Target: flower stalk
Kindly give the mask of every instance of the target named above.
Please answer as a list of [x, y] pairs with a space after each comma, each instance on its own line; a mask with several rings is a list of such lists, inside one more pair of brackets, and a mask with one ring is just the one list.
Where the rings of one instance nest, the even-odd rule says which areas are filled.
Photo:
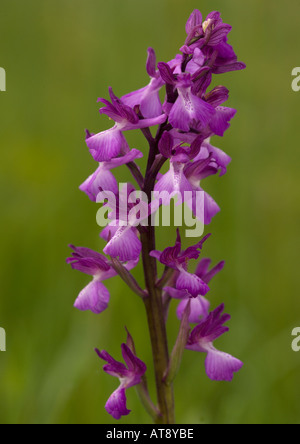
[[174, 403], [173, 386], [165, 383], [164, 376], [169, 364], [169, 355], [166, 328], [163, 313], [162, 292], [155, 286], [155, 279], [157, 275], [157, 271], [156, 260], [150, 257], [151, 252], [156, 245], [153, 243], [154, 233], [147, 233], [141, 234], [143, 250], [143, 263], [145, 276], [146, 286], [149, 296], [144, 299], [148, 322], [153, 355], [156, 383], [158, 406], [161, 415], [158, 419], [158, 423], [165, 424], [175, 424], [174, 407]]

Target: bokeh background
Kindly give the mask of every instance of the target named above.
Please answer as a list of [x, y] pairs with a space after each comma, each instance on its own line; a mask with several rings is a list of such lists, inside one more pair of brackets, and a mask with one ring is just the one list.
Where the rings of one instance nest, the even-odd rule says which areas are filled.
[[[65, 263], [69, 243], [97, 249], [103, 248], [95, 218], [97, 208], [77, 187], [95, 168], [84, 141], [84, 128], [97, 131], [107, 128], [108, 122], [98, 114], [97, 97], [107, 97], [107, 87], [111, 85], [121, 95], [146, 84], [145, 62], [147, 46], [155, 47], [159, 60], [171, 60], [183, 43], [185, 22], [193, 8], [200, 8], [204, 15], [213, 10], [220, 10], [225, 21], [234, 27], [229, 39], [240, 57], [249, 66], [246, 71], [222, 75], [217, 81], [231, 89], [230, 105], [238, 109], [238, 114], [224, 139], [215, 139], [214, 144], [229, 153], [233, 160], [226, 177], [206, 180], [206, 188], [223, 208], [209, 229], [214, 235], [206, 245], [205, 253], [216, 261], [226, 259], [227, 267], [213, 282], [210, 296], [213, 307], [225, 300], [227, 312], [232, 313], [231, 332], [218, 341], [217, 346], [241, 358], [246, 365], [231, 384], [210, 382], [205, 375], [203, 355], [186, 352], [181, 370], [175, 385], [177, 422], [185, 423], [298, 423], [300, 416], [300, 355], [291, 350], [292, 328], [300, 326], [299, 278], [299, 113], [300, 95], [291, 90], [291, 71], [299, 62], [300, 35], [299, 30], [300, 5], [297, 0], [280, 3], [271, 1], [203, 0], [153, 0], [149, 2], [134, 0], [25, 0], [0, 0], [0, 64], [7, 72], [7, 93], [0, 93], [0, 138], [1, 146], [0, 179], [1, 207], [0, 277], [1, 281], [0, 324], [7, 331], [7, 353], [0, 353], [0, 423], [114, 423], [103, 407], [118, 381], [102, 372], [102, 365], [92, 349], [97, 346], [120, 358], [120, 344], [125, 338], [124, 325], [128, 327], [135, 338], [140, 357], [148, 363], [150, 381], [152, 376], [150, 347], [142, 303], [117, 279], [108, 283], [112, 296], [110, 308], [100, 316], [76, 311], [72, 306], [77, 294], [88, 282], [88, 277], [72, 271]], [[133, 411], [122, 423], [148, 423], [149, 419], [141, 407], [133, 388], [128, 394], [128, 405]], [[174, 342], [179, 324], [173, 310], [169, 325], [170, 346]], [[130, 145], [146, 151], [146, 145], [140, 135], [129, 134]], [[160, 230], [159, 247], [174, 240], [174, 232]], [[130, 179], [124, 167], [119, 178]]]

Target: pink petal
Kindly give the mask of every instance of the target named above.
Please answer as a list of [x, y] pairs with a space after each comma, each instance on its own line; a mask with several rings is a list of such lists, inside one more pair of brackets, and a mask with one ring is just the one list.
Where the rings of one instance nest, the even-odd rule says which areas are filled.
[[125, 138], [120, 130], [117, 125], [111, 129], [97, 134], [88, 138], [86, 142], [91, 154], [96, 161], [101, 162], [109, 161], [119, 155], [123, 149], [128, 152], [128, 145]]
[[122, 416], [126, 416], [130, 414], [131, 411], [127, 409], [126, 402], [127, 402], [126, 398], [125, 389], [123, 388], [119, 388], [111, 395], [107, 402], [105, 406], [106, 411], [116, 420], [120, 420]]
[[210, 290], [208, 286], [204, 281], [194, 274], [188, 273], [189, 272], [183, 270], [180, 274], [176, 284], [176, 288], [179, 290], [186, 290], [192, 295], [190, 296], [196, 297], [200, 295], [205, 296], [208, 292]]
[[105, 286], [98, 280], [93, 280], [87, 287], [82, 290], [77, 299], [74, 305], [74, 307], [81, 311], [85, 311], [89, 310], [96, 314], [99, 314], [105, 310], [108, 306], [109, 300], [110, 300], [110, 296], [109, 292]]
[[141, 243], [135, 231], [132, 227], [128, 226], [129, 227], [119, 227], [115, 234], [103, 251], [106, 254], [114, 258], [119, 258], [120, 262], [125, 262], [137, 259], [140, 255], [142, 247]]
[[243, 363], [239, 360], [226, 353], [218, 351], [212, 347], [208, 352], [205, 364], [207, 374], [210, 379], [216, 381], [226, 381], [231, 382], [233, 378], [235, 372], [239, 371], [243, 367]]

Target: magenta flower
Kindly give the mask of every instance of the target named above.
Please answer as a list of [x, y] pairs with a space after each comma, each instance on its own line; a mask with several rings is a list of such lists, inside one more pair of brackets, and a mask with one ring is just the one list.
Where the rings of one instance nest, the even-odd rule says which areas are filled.
[[99, 192], [105, 190], [109, 190], [115, 194], [117, 194], [119, 189], [117, 181], [114, 176], [111, 172], [111, 170], [120, 166], [127, 164], [143, 157], [143, 155], [139, 150], [133, 149], [122, 157], [115, 158], [108, 162], [103, 162], [99, 163], [99, 166], [95, 172], [80, 186], [80, 190], [86, 193], [89, 198], [93, 201], [96, 202]]
[[119, 98], [115, 96], [111, 88], [109, 90], [110, 93], [111, 103], [104, 99], [97, 100], [107, 105], [99, 110], [101, 114], [105, 114], [110, 118], [116, 122], [114, 127], [106, 131], [94, 135], [86, 139], [87, 145], [94, 159], [99, 162], [108, 162], [112, 159], [125, 154], [129, 151], [129, 146], [123, 134], [124, 131], [146, 128], [161, 124], [166, 121], [166, 116], [163, 114], [160, 116], [153, 119], [139, 119], [137, 115], [133, 109], [123, 103]]
[[230, 122], [236, 114], [236, 110], [232, 108], [221, 106], [228, 100], [229, 96], [229, 92], [227, 88], [220, 86], [215, 88], [210, 92], [205, 95], [206, 101], [215, 108], [215, 113], [210, 121], [208, 126], [205, 130], [206, 133], [209, 133], [210, 136], [217, 135], [223, 137], [225, 132], [230, 128]]
[[152, 48], [148, 48], [148, 57], [146, 66], [147, 72], [151, 80], [149, 85], [137, 91], [132, 92], [122, 97], [122, 102], [132, 108], [135, 108], [135, 106], [139, 106], [140, 111], [145, 118], [155, 118], [163, 114], [162, 106], [160, 98], [159, 93], [164, 84], [164, 82], [161, 77], [159, 71], [156, 70], [156, 57], [155, 52]]
[[205, 236], [200, 242], [184, 251], [181, 250], [181, 236], [178, 228], [177, 233], [177, 238], [175, 246], [166, 248], [163, 252], [155, 251], [150, 252], [150, 256], [155, 258], [160, 262], [168, 267], [172, 268], [179, 272], [179, 275], [176, 284], [176, 289], [185, 291], [195, 298], [200, 295], [204, 296], [208, 293], [209, 289], [208, 285], [198, 276], [188, 272], [188, 262], [193, 259], [197, 260], [200, 256], [203, 245], [210, 235]]
[[[207, 194], [200, 185], [200, 182], [211, 175], [217, 174], [218, 170], [221, 170], [221, 175], [225, 174], [227, 166], [231, 160], [226, 154], [214, 147], [207, 141], [203, 141], [201, 136], [184, 137], [192, 143], [190, 147], [184, 146], [184, 142], [178, 142], [181, 138], [180, 133], [173, 131], [169, 133], [164, 133], [159, 146], [161, 154], [170, 159], [170, 168], [168, 172], [159, 179], [155, 187], [155, 191], [159, 193], [164, 205], [169, 205], [172, 197], [179, 196], [181, 200], [186, 202], [197, 219], [201, 220], [206, 225], [210, 224], [213, 217], [221, 210], [212, 197]], [[178, 140], [173, 139], [172, 133]], [[203, 207], [204, 213], [202, 212]]]
[[230, 315], [222, 314], [224, 310], [224, 304], [216, 309], [191, 332], [186, 348], [189, 350], [201, 352], [207, 354], [205, 365], [207, 374], [210, 379], [216, 381], [232, 381], [234, 373], [239, 371], [243, 367], [243, 363], [239, 360], [226, 353], [220, 351], [215, 348], [213, 344], [214, 341], [225, 333], [229, 331], [229, 328], [224, 326], [225, 323], [231, 319]]
[[[151, 212], [151, 205], [140, 200], [134, 187], [129, 184], [124, 187], [116, 197], [116, 205], [109, 217], [111, 219], [111, 223], [101, 232], [101, 237], [108, 242], [104, 249], [104, 253], [114, 258], [119, 258], [120, 261], [124, 262], [138, 259], [142, 249], [142, 245], [138, 233], [137, 226], [147, 219]], [[105, 193], [99, 193], [97, 201], [99, 202], [105, 199]]]
[[187, 73], [183, 73], [175, 76], [167, 63], [159, 63], [158, 65], [162, 78], [167, 84], [172, 85], [177, 89], [178, 97], [172, 107], [165, 107], [165, 112], [167, 112], [169, 116], [169, 121], [174, 128], [187, 132], [194, 126], [200, 123], [203, 127], [208, 124], [215, 112], [215, 110], [212, 105], [192, 93], [193, 84], [191, 74]]
[[[67, 263], [71, 265], [72, 268], [94, 277], [91, 283], [81, 291], [75, 302], [74, 307], [81, 311], [85, 311], [89, 310], [96, 314], [102, 313], [108, 306], [110, 298], [110, 294], [108, 290], [102, 282], [116, 276], [117, 274], [113, 268], [112, 269], [106, 258], [102, 255], [90, 249], [81, 247], [76, 247], [71, 245], [70, 247], [74, 250], [71, 257], [67, 258]], [[126, 268], [130, 270], [136, 266], [138, 263], [133, 261], [126, 264]]]
[[107, 402], [105, 407], [107, 412], [115, 419], [118, 420], [123, 416], [127, 416], [131, 411], [127, 409], [126, 390], [141, 383], [141, 379], [147, 369], [146, 365], [132, 353], [130, 349], [126, 344], [122, 344], [121, 348], [124, 361], [125, 361], [126, 365], [115, 360], [105, 351], [95, 350], [100, 358], [108, 363], [108, 364], [103, 367], [103, 370], [110, 375], [119, 378], [120, 382], [120, 386], [110, 397]]
[[[189, 323], [197, 324], [201, 318], [205, 319], [209, 316], [210, 302], [206, 298], [200, 295], [195, 298], [190, 295], [186, 290], [177, 290], [176, 288], [166, 287], [164, 289], [172, 298], [182, 300], [178, 306], [177, 311], [177, 315], [180, 320], [182, 319], [187, 306], [190, 300], [190, 310]], [[195, 274], [197, 276], [204, 282], [208, 285], [213, 278], [217, 274], [224, 268], [225, 262], [221, 262], [214, 267], [210, 271], [209, 268], [211, 263], [211, 259], [202, 259], [198, 265]]]
[[159, 145], [159, 150], [163, 156], [170, 159], [170, 169], [166, 174], [161, 177], [155, 187], [155, 191], [169, 193], [165, 195], [164, 204], [169, 204], [171, 195], [175, 196], [179, 192], [184, 198], [184, 192], [193, 192], [193, 187], [184, 174], [185, 165], [199, 154], [202, 141], [201, 137], [195, 139], [189, 148], [181, 143], [176, 144], [170, 132], [165, 132], [163, 135]]
[[210, 13], [202, 23], [202, 15], [199, 10], [195, 10], [191, 15], [186, 25], [187, 38], [185, 44], [181, 49], [184, 54], [192, 54], [194, 50], [201, 49], [205, 56], [206, 65], [211, 69], [211, 73], [216, 74], [245, 69], [246, 65], [242, 62], [238, 62], [237, 57], [232, 47], [227, 43], [228, 35], [232, 28], [230, 25], [223, 23], [220, 13], [215, 11]]

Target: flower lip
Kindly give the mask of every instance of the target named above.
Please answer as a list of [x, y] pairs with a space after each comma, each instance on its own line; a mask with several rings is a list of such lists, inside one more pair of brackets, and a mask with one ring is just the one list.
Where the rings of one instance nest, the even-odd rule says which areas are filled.
[[119, 387], [110, 397], [107, 402], [105, 407], [108, 413], [118, 420], [123, 416], [127, 416], [131, 411], [127, 409], [126, 402], [126, 390], [141, 383], [142, 377], [145, 373], [147, 369], [146, 365], [136, 356], [126, 344], [122, 344], [121, 348], [122, 350], [122, 354], [125, 364], [116, 361], [110, 354], [105, 351], [100, 351], [96, 348], [95, 350], [99, 358], [107, 362], [103, 369], [106, 373], [119, 379], [120, 383]]
[[216, 381], [232, 381], [235, 372], [238, 372], [243, 367], [243, 363], [239, 360], [228, 354], [220, 351], [214, 347], [213, 342], [229, 330], [229, 328], [223, 325], [232, 318], [227, 314], [222, 314], [224, 310], [224, 304], [223, 304], [210, 313], [206, 319], [202, 320], [198, 326], [196, 326], [190, 334], [187, 344], [186, 349], [207, 354], [205, 365], [207, 374], [210, 379]]

